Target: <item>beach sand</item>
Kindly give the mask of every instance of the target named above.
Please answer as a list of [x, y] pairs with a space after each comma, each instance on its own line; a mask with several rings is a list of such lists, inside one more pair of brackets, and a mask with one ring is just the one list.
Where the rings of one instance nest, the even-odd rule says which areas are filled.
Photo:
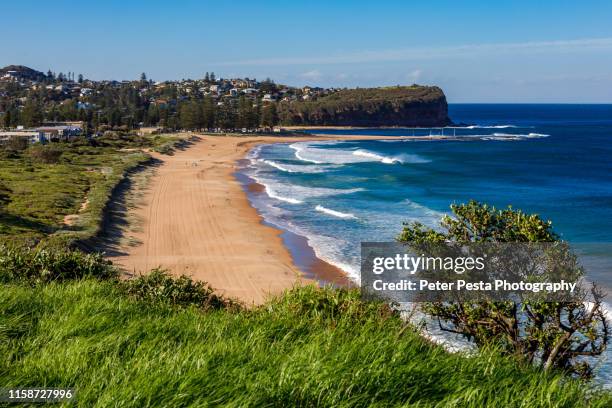
[[[186, 274], [208, 283], [223, 294], [240, 300], [247, 304], [261, 304], [271, 294], [277, 294], [297, 284], [321, 282], [343, 285], [349, 282], [341, 270], [314, 257], [294, 259], [285, 244], [298, 247], [296, 252], [313, 253], [305, 238], [281, 231], [263, 223], [262, 218], [250, 204], [241, 184], [235, 176], [238, 163], [255, 144], [318, 140], [338, 140], [344, 137], [322, 137], [311, 135], [302, 137], [246, 136], [221, 136], [203, 135], [189, 147], [170, 156], [152, 153], [161, 163], [151, 181], [141, 205], [133, 210], [135, 216], [142, 220], [142, 228], [130, 234], [139, 245], [122, 247], [118, 256], [109, 258], [130, 273], [145, 273], [156, 267], [166, 268], [175, 275]], [[380, 137], [349, 137], [353, 139], [383, 139]], [[257, 190], [257, 185], [248, 187]]]

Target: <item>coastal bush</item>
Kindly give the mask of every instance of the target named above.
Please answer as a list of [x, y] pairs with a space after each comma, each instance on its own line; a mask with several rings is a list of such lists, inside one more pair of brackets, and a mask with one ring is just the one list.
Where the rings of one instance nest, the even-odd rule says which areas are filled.
[[50, 146], [37, 146], [29, 149], [29, 153], [35, 162], [38, 162], [46, 164], [54, 164], [58, 163], [63, 153], [63, 150]]
[[[590, 291], [584, 291], [576, 298], [566, 302], [518, 301], [495, 302], [491, 301], [469, 302], [441, 302], [426, 304], [422, 309], [438, 320], [441, 329], [455, 333], [460, 333], [480, 347], [494, 346], [504, 354], [512, 355], [521, 360], [535, 364], [545, 370], [557, 369], [586, 378], [592, 377], [594, 366], [607, 347], [610, 334], [606, 313], [602, 304], [603, 295], [593, 286]], [[471, 200], [468, 204], [451, 205], [453, 216], [444, 216], [439, 230], [428, 228], [419, 223], [406, 224], [397, 239], [401, 242], [416, 244], [425, 243], [438, 243], [449, 241], [462, 243], [477, 242], [559, 242], [559, 237], [552, 229], [552, 222], [542, 220], [538, 215], [529, 215], [511, 208], [501, 210]], [[555, 257], [562, 260], [563, 266], [580, 278], [584, 272], [567, 244], [556, 245]]]
[[161, 303], [181, 307], [194, 306], [203, 309], [215, 309], [238, 308], [239, 306], [237, 302], [224, 298], [216, 293], [206, 282], [196, 281], [187, 276], [173, 277], [164, 270], [157, 268], [146, 274], [130, 279], [121, 282], [120, 285], [127, 295], [135, 299], [153, 303]]
[[80, 251], [62, 250], [64, 251], [11, 247], [4, 245], [0, 245], [0, 282], [5, 283], [16, 282], [25, 282], [35, 284], [78, 279], [89, 277], [104, 279], [117, 277], [117, 271], [112, 265], [110, 261], [105, 260], [101, 254], [86, 254]]
[[284, 316], [305, 317], [315, 320], [335, 324], [340, 322], [352, 324], [356, 321], [361, 321], [368, 318], [383, 319], [399, 316], [398, 312], [388, 303], [378, 301], [366, 302], [362, 301], [360, 290], [356, 288], [351, 289], [341, 288], [334, 289], [326, 288], [322, 290], [313, 284], [297, 287], [278, 296], [272, 297], [264, 307], [270, 311]]
[[[72, 387], [76, 389], [75, 406], [92, 407], [122, 406], [127, 407], [276, 406], [333, 407], [408, 406], [431, 407], [610, 407], [612, 395], [561, 375], [518, 365], [514, 360], [484, 351], [475, 357], [449, 353], [409, 330], [399, 336], [405, 323], [395, 314], [379, 319], [379, 309], [363, 303], [351, 292], [331, 289], [297, 288], [261, 307], [234, 311], [219, 309], [178, 308], [168, 304], [140, 300], [126, 294], [116, 282], [87, 279], [32, 286], [14, 284], [0, 285], [0, 382], [3, 387]], [[322, 304], [319, 312], [301, 313]]]

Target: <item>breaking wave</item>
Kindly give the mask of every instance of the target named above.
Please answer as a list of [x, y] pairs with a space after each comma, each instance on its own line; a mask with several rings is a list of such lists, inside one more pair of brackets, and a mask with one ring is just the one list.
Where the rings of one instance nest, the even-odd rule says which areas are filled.
[[300, 204], [309, 198], [350, 194], [363, 191], [363, 188], [342, 189], [311, 187], [307, 187], [294, 184], [284, 183], [270, 179], [261, 177], [257, 175], [252, 175], [256, 182], [262, 185], [269, 197], [293, 204]]
[[264, 159], [259, 159], [258, 162], [264, 163], [268, 165], [284, 172], [293, 173], [322, 173], [332, 169], [336, 168], [336, 166], [330, 165], [324, 165], [320, 166], [314, 165], [295, 165], [282, 163], [282, 164], [272, 160]]
[[320, 205], [315, 206], [315, 210], [340, 218], [347, 219], [355, 219], [358, 218], [353, 215], [355, 214], [350, 213], [345, 213], [327, 208]]

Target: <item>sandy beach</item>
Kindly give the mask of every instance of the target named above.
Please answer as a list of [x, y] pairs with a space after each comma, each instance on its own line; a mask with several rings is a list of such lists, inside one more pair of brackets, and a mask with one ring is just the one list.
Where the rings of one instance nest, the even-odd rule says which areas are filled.
[[[161, 163], [151, 181], [141, 205], [133, 211], [144, 222], [138, 232], [130, 233], [141, 245], [121, 247], [122, 255], [109, 258], [129, 272], [144, 273], [155, 267], [162, 267], [177, 275], [186, 274], [209, 283], [213, 287], [228, 296], [239, 299], [248, 304], [260, 304], [271, 294], [276, 294], [297, 284], [312, 283], [321, 280], [338, 283], [346, 279], [340, 270], [322, 261], [313, 262], [313, 276], [306, 276], [295, 263], [281, 236], [282, 231], [262, 223], [262, 218], [250, 204], [242, 185], [234, 176], [238, 163], [255, 144], [318, 140], [337, 140], [345, 137], [300, 136], [294, 137], [254, 136], [218, 136], [202, 135], [190, 147], [171, 156], [152, 153]], [[352, 139], [383, 139], [378, 136], [351, 136]], [[306, 241], [293, 237], [293, 244], [307, 246]]]

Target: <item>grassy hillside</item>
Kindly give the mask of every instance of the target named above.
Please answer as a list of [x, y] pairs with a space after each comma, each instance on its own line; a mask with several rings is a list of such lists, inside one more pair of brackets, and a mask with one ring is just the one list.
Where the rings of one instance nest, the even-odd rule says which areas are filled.
[[[201, 299], [191, 296], [176, 302], [176, 286], [165, 281], [162, 286], [147, 282], [125, 285], [114, 281], [88, 278], [33, 285], [14, 282], [0, 286], [0, 387], [33, 386], [74, 387], [77, 391], [76, 406], [98, 407], [191, 406], [409, 406], [516, 407], [603, 407], [612, 405], [611, 395], [593, 391], [577, 381], [519, 366], [513, 361], [486, 352], [476, 358], [449, 353], [432, 345], [410, 329], [405, 330], [403, 321], [385, 305], [361, 302], [357, 291], [308, 288], [294, 290], [256, 309], [248, 310], [216, 304], [212, 307], [202, 307]], [[205, 293], [190, 286], [182, 282], [179, 286], [188, 293]]]
[[279, 104], [279, 117], [284, 125], [359, 126], [444, 126], [450, 123], [445, 95], [439, 87], [413, 85], [379, 88], [364, 88], [340, 90], [312, 101], [304, 101], [284, 102]]

